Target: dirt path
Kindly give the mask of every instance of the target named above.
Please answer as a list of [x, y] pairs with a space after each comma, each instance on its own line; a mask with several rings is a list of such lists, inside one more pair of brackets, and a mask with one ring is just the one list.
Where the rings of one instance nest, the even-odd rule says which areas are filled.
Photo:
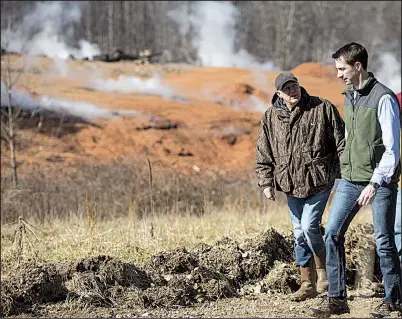
[[[135, 307], [129, 302], [125, 303], [117, 308], [98, 308], [92, 307], [80, 310], [67, 308], [76, 308], [67, 303], [63, 305], [53, 306], [43, 306], [40, 310], [40, 315], [46, 317], [71, 317], [92, 318], [96, 317], [131, 318], [141, 317], [168, 318], [211, 318], [215, 317], [228, 318], [250, 318], [254, 317], [265, 318], [306, 318], [311, 317], [309, 309], [319, 303], [320, 298], [297, 303], [288, 300], [289, 295], [279, 294], [262, 293], [254, 296], [246, 296], [238, 298], [223, 299], [213, 302], [207, 302], [186, 308], [172, 309], [147, 309]], [[371, 318], [370, 313], [380, 302], [380, 298], [360, 297], [355, 297], [349, 303], [351, 313], [338, 316], [331, 316], [334, 318]], [[26, 313], [17, 317], [27, 317]], [[356, 291], [351, 292], [356, 294]]]

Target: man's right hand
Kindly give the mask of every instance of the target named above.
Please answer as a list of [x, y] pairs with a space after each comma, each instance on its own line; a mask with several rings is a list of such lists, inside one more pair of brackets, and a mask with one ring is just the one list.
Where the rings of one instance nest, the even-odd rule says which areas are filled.
[[268, 187], [264, 189], [264, 193], [266, 197], [270, 200], [276, 201], [275, 200], [275, 191], [273, 187]]

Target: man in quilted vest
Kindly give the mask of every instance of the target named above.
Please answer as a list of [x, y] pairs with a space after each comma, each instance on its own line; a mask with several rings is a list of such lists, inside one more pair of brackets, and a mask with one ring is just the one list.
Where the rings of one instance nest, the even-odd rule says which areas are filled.
[[328, 282], [328, 295], [318, 307], [312, 310], [316, 317], [328, 317], [333, 314], [349, 313], [346, 288], [346, 265], [344, 244], [345, 234], [351, 222], [362, 206], [371, 205], [372, 210], [375, 241], [384, 283], [385, 294], [380, 305], [371, 313], [374, 318], [388, 317], [394, 311], [400, 311], [401, 293], [401, 272], [395, 240], [394, 226], [395, 222], [397, 194], [397, 185], [400, 174], [400, 113], [397, 98], [391, 90], [377, 80], [367, 69], [368, 55], [366, 49], [358, 43], [348, 43], [333, 54], [338, 77], [349, 86], [342, 92], [345, 96], [344, 111], [346, 145], [340, 159], [341, 169], [341, 178], [331, 205], [329, 216], [325, 229], [326, 259], [326, 266]]

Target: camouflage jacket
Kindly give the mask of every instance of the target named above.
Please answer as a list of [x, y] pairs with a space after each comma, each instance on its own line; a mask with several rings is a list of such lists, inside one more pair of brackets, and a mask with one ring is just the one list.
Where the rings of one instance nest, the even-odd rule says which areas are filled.
[[335, 106], [329, 101], [315, 96], [311, 96], [301, 87], [302, 95], [301, 101], [295, 106], [291, 112], [286, 109], [283, 100], [274, 95], [272, 102], [272, 106], [268, 108], [261, 120], [257, 141], [255, 161], [255, 168], [258, 178], [258, 185], [263, 189], [270, 186], [289, 195], [302, 198], [315, 194], [321, 191], [332, 187], [336, 178], [340, 178], [340, 169], [339, 158], [345, 147], [345, 141], [344, 137], [345, 131], [344, 122]]

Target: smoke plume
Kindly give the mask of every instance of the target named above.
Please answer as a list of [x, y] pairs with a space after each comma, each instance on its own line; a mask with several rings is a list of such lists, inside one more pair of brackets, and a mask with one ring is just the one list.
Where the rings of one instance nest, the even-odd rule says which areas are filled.
[[[29, 111], [34, 111], [47, 110], [62, 114], [67, 114], [89, 120], [96, 118], [109, 118], [113, 116], [122, 114], [122, 111], [111, 111], [100, 107], [94, 104], [83, 101], [73, 101], [46, 96], [42, 96], [35, 100], [30, 93], [22, 91], [11, 90], [11, 106], [23, 109]], [[8, 97], [6, 85], [1, 80], [1, 107], [8, 107]], [[135, 115], [137, 111], [123, 112], [126, 115]]]
[[387, 86], [396, 93], [401, 92], [401, 65], [394, 55], [388, 52], [382, 54], [379, 58], [380, 61], [378, 69], [374, 73], [375, 77], [381, 82]]
[[231, 2], [201, 1], [193, 2], [193, 9], [189, 13], [184, 5], [175, 10], [168, 12], [169, 17], [175, 21], [179, 26], [179, 31], [183, 37], [191, 32], [192, 45], [197, 49], [197, 55], [200, 62], [203, 66], [224, 67], [233, 67], [268, 70], [272, 70], [276, 69], [273, 62], [259, 63], [256, 58], [243, 49], [236, 51], [235, 47], [236, 31], [236, 23], [240, 16], [236, 7]]
[[138, 77], [129, 77], [121, 75], [116, 79], [94, 78], [90, 80], [87, 86], [92, 89], [107, 92], [111, 92], [132, 93], [152, 95], [163, 96], [161, 97], [172, 99], [174, 95], [172, 90], [162, 83], [160, 76], [154, 76], [148, 79], [142, 79]]
[[1, 30], [2, 35], [1, 40], [1, 46], [8, 51], [21, 53], [27, 55], [45, 55], [49, 57], [65, 59], [72, 55], [78, 58], [90, 57], [100, 54], [100, 50], [98, 45], [90, 43], [82, 39], [78, 41], [78, 48], [68, 45], [68, 43], [75, 43], [76, 39], [74, 38], [75, 28], [81, 21], [82, 11], [85, 2], [62, 1], [55, 1], [49, 2], [36, 2], [35, 6], [32, 12], [24, 16], [21, 23], [19, 23], [17, 27], [4, 30]]
[[[13, 90], [12, 92], [11, 90], [11, 105], [14, 106], [18, 106], [26, 110], [31, 111], [35, 110], [39, 107], [38, 103], [32, 98], [30, 94], [22, 91], [18, 92]], [[4, 107], [8, 106], [8, 92], [6, 86], [2, 80], [1, 83], [1, 106]]]

